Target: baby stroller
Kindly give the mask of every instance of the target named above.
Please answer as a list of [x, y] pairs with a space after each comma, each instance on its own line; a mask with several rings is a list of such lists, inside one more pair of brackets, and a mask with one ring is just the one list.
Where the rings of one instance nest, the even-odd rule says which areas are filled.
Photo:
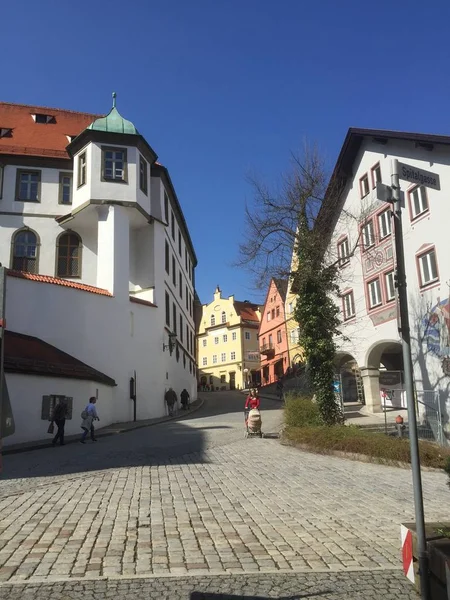
[[245, 423], [245, 438], [252, 437], [257, 437], [262, 438], [263, 434], [261, 428], [262, 424], [261, 415], [259, 410], [255, 408], [244, 411]]

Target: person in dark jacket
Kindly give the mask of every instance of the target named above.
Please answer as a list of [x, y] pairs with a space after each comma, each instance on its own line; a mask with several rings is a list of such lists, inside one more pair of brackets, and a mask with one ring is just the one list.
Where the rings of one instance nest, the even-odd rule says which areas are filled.
[[64, 436], [65, 422], [67, 415], [67, 405], [63, 402], [59, 402], [56, 406], [53, 413], [53, 420], [57, 427], [57, 432], [55, 436], [52, 441], [52, 445], [55, 446], [59, 438], [61, 447], [64, 445]]
[[178, 400], [176, 393], [172, 388], [173, 387], [169, 387], [169, 388], [165, 393], [165, 399], [166, 403], [167, 403], [169, 416], [173, 416], [174, 412], [174, 408]]
[[181, 393], [180, 396], [181, 403], [183, 410], [186, 410], [186, 408], [190, 409], [190, 405], [189, 400], [190, 402], [190, 396], [186, 389], [184, 388]]

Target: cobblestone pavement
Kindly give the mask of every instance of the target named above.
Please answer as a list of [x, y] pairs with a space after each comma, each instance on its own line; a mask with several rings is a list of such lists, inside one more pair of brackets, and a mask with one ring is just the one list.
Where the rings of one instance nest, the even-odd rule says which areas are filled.
[[365, 572], [286, 574], [233, 575], [205, 577], [176, 577], [132, 580], [108, 581], [74, 582], [36, 585], [6, 585], [0, 587], [2, 600], [103, 600], [108, 597], [117, 600], [146, 600], [156, 598], [160, 600], [263, 600], [267, 599], [292, 600], [302, 599], [317, 600], [366, 600], [370, 599], [397, 600], [420, 600], [412, 585], [407, 582], [402, 574], [397, 571]]
[[[296, 451], [272, 439], [243, 439], [241, 395], [211, 394], [203, 408], [187, 421], [165, 424], [107, 438], [96, 444], [75, 445], [7, 456], [4, 461], [5, 477], [0, 484], [0, 581], [16, 583], [104, 577], [144, 577], [150, 575], [195, 575], [292, 573], [330, 571], [387, 569], [386, 574], [373, 573], [388, 583], [392, 576], [398, 584], [404, 577], [390, 571], [400, 567], [399, 524], [414, 519], [410, 471]], [[426, 471], [423, 476], [426, 517], [430, 520], [448, 520], [448, 491], [444, 474]], [[278, 404], [267, 400], [263, 414], [265, 432], [277, 431], [281, 417]]]

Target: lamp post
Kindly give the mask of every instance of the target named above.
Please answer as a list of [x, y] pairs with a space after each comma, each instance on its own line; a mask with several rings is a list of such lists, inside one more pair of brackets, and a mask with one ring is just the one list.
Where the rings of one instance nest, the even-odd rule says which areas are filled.
[[244, 374], [244, 387], [246, 390], [248, 383], [248, 374], [249, 370], [248, 368], [244, 368], [243, 370]]
[[167, 348], [169, 351], [169, 353], [171, 356], [175, 347], [175, 343], [177, 336], [176, 332], [172, 332], [168, 334], [168, 344], [163, 344], [163, 350], [164, 352]]

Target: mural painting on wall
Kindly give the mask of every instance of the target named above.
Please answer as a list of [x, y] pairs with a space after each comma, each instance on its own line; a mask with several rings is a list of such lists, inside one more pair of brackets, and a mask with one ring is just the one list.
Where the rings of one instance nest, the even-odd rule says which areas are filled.
[[442, 301], [438, 299], [436, 305], [432, 307], [428, 314], [423, 318], [424, 336], [424, 340], [428, 351], [438, 357], [443, 358], [450, 355], [450, 299], [447, 298]]

